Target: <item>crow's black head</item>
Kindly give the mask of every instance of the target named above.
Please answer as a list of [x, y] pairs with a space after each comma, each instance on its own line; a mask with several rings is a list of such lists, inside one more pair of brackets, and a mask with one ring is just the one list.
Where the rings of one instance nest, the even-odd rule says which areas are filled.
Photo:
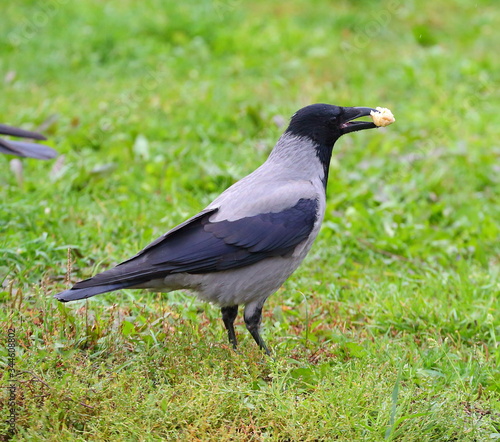
[[314, 104], [305, 107], [296, 112], [292, 117], [287, 132], [291, 134], [310, 138], [321, 146], [332, 147], [336, 140], [341, 136], [347, 133], [377, 127], [372, 121], [352, 121], [361, 117], [369, 116], [371, 111], [375, 111], [375, 109], [366, 107], [342, 107], [326, 104]]
[[305, 107], [296, 112], [292, 117], [289, 126], [285, 132], [287, 134], [302, 137], [309, 139], [314, 143], [317, 156], [323, 165], [324, 173], [323, 182], [325, 186], [328, 179], [328, 173], [333, 147], [338, 138], [347, 133], [367, 129], [378, 127], [371, 121], [352, 121], [360, 117], [369, 116], [371, 111], [376, 111], [375, 109], [364, 107], [342, 107], [326, 104], [314, 104]]

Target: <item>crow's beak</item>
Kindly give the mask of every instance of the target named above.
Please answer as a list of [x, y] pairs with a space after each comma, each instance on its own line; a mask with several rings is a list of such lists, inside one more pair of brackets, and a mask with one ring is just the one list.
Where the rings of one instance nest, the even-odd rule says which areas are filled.
[[376, 109], [365, 107], [344, 107], [343, 110], [342, 122], [340, 128], [342, 134], [358, 131], [366, 129], [377, 128], [377, 126], [371, 121], [352, 121], [361, 117], [369, 117], [372, 111], [376, 112]]

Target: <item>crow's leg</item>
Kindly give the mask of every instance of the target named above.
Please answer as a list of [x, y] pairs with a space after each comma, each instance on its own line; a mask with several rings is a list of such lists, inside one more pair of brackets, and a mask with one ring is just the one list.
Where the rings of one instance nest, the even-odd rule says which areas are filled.
[[234, 328], [234, 322], [237, 316], [238, 310], [238, 305], [233, 306], [225, 307], [221, 307], [222, 319], [228, 332], [229, 343], [230, 342], [236, 351], [237, 345], [237, 340]]
[[270, 352], [260, 334], [259, 330], [261, 321], [262, 311], [262, 306], [260, 303], [257, 305], [253, 304], [249, 304], [245, 307], [244, 318], [245, 323], [248, 330], [251, 334], [254, 339], [261, 349], [264, 350], [267, 355], [270, 355]]

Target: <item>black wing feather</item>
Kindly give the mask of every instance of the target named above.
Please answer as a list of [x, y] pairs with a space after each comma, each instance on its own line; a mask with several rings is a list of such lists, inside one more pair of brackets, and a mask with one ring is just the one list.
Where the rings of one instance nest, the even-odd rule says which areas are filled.
[[[22, 157], [29, 157], [39, 159], [50, 159], [54, 158], [59, 154], [53, 149], [44, 145], [26, 142], [16, 141], [7, 141], [3, 139], [0, 139], [0, 153], [10, 154]], [[12, 136], [42, 140], [47, 140], [44, 136], [36, 132], [27, 131], [22, 129], [0, 124], [0, 134]]]
[[309, 236], [317, 219], [318, 201], [309, 199], [300, 199], [295, 206], [277, 213], [266, 213], [232, 221], [209, 222], [209, 219], [218, 209], [207, 210], [174, 229], [148, 246], [131, 259], [120, 264], [114, 268], [76, 284], [72, 290], [118, 283], [130, 286], [135, 285], [176, 273], [186, 273], [201, 274], [239, 268], [253, 264], [269, 257], [284, 256], [290, 253]]
[[0, 134], [18, 137], [24, 138], [28, 138], [40, 140], [46, 140], [46, 137], [36, 132], [29, 131], [10, 126], [2, 124], [0, 124]]

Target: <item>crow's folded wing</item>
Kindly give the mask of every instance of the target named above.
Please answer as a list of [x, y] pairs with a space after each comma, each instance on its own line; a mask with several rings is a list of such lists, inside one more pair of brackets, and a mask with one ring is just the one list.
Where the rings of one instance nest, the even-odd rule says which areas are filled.
[[150, 280], [161, 278], [177, 273], [190, 273], [197, 274], [241, 268], [270, 257], [285, 256], [293, 252], [295, 247], [307, 239], [312, 231], [317, 218], [318, 201], [310, 199], [300, 199], [294, 206], [277, 213], [265, 213], [232, 221], [210, 222], [210, 218], [218, 209], [210, 209], [202, 212], [169, 232], [148, 246], [132, 258], [107, 271], [76, 284], [71, 290], [125, 282], [129, 286], [141, 284]]

